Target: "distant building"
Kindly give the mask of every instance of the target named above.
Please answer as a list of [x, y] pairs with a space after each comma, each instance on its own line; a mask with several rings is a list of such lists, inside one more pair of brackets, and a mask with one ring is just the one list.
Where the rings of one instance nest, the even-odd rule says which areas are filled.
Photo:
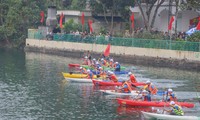
[[[170, 15], [175, 15], [176, 9], [176, 7], [174, 1], [171, 5], [169, 4], [170, 0], [165, 0], [165, 1], [158, 10], [158, 13], [155, 20], [155, 24], [154, 24], [153, 28], [159, 31], [168, 31], [169, 16]], [[194, 27], [196, 23], [192, 21], [194, 21], [199, 15], [200, 17], [200, 11], [195, 11], [191, 9], [189, 10], [181, 11], [180, 8], [177, 17], [177, 31], [180, 32], [184, 32], [188, 30], [193, 24]], [[130, 9], [134, 14], [135, 12], [135, 27], [144, 27], [144, 24], [142, 16], [138, 6], [136, 5], [135, 7], [131, 7]], [[146, 4], [145, 3], [141, 3], [143, 9], [145, 10], [146, 6]], [[157, 3], [153, 6], [152, 12], [154, 12], [155, 8], [157, 4]], [[175, 23], [174, 21], [173, 30], [175, 27]], [[180, 0], [181, 3], [182, 0]], [[152, 16], [149, 17], [152, 18]], [[152, 13], [151, 15], [153, 15]]]

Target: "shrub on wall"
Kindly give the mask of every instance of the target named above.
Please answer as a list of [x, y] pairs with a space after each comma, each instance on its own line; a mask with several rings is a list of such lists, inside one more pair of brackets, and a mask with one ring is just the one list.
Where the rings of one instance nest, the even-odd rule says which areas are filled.
[[200, 32], [196, 32], [191, 35], [192, 36], [187, 37], [188, 42], [189, 41], [196, 42], [200, 42]]

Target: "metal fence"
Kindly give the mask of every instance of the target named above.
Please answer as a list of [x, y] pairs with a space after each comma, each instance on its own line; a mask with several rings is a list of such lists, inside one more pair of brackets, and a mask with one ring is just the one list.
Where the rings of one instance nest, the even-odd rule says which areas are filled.
[[[102, 44], [106, 44], [110, 43], [111, 45], [118, 46], [136, 47], [145, 48], [166, 49], [174, 50], [189, 51], [193, 51], [200, 52], [200, 42], [179, 41], [163, 40], [149, 39], [131, 38], [112, 37], [98, 36], [85, 36], [70, 34], [54, 34], [53, 36], [53, 40], [56, 41], [76, 42], [81, 43], [91, 43]], [[35, 32], [31, 31], [28, 33], [28, 37], [34, 39], [46, 39], [44, 35], [43, 37], [42, 34], [38, 31]]]

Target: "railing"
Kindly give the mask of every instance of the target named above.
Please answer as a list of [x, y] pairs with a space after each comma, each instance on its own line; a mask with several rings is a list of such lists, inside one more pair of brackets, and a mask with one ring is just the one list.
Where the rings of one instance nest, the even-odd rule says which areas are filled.
[[[76, 42], [81, 43], [91, 43], [102, 44], [106, 44], [110, 43], [111, 45], [118, 46], [136, 47], [145, 48], [166, 49], [176, 50], [187, 51], [191, 51], [200, 52], [200, 42], [179, 41], [162, 40], [150, 39], [131, 38], [110, 37], [100, 36], [85, 36], [68, 34], [54, 34], [53, 36], [53, 40], [56, 41]], [[34, 32], [33, 34], [32, 30], [28, 35], [28, 37], [33, 39], [37, 39], [41, 40], [42, 39], [47, 39], [38, 31]]]

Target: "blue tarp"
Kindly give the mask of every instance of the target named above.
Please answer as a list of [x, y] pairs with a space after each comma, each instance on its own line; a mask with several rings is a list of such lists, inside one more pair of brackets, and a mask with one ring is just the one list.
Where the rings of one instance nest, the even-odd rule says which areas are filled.
[[192, 28], [185, 33], [188, 35], [190, 35], [200, 30], [196, 30], [196, 26], [195, 28]]

